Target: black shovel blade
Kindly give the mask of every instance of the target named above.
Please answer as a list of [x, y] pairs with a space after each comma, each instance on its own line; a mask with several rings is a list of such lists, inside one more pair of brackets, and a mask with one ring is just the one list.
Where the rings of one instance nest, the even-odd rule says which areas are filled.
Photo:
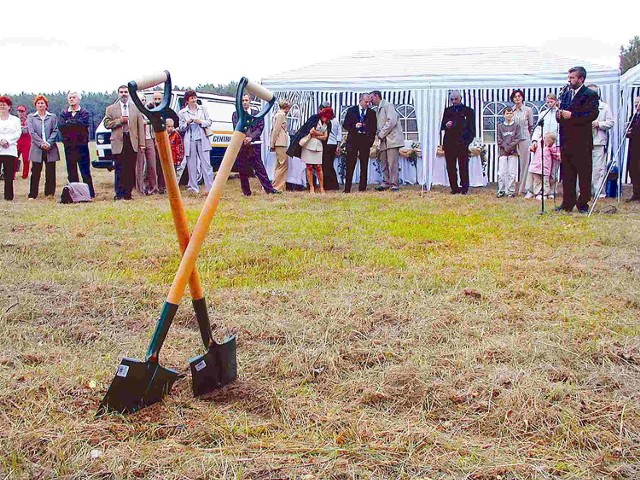
[[237, 377], [236, 339], [235, 335], [224, 339], [222, 344], [212, 343], [205, 354], [195, 357], [189, 360], [192, 377], [192, 384], [194, 396], [199, 396], [224, 386], [234, 381]]
[[168, 394], [175, 381], [181, 376], [177, 371], [162, 367], [157, 362], [147, 361], [141, 361], [124, 357], [121, 362], [114, 378], [98, 409], [97, 415], [108, 412], [132, 413], [162, 400], [163, 396]]

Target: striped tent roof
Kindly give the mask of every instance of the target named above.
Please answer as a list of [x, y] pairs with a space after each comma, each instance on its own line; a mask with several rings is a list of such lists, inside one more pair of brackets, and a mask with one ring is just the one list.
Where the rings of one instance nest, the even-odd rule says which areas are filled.
[[621, 77], [620, 81], [622, 86], [625, 87], [636, 85], [640, 85], [640, 63], [625, 72]]
[[438, 48], [427, 50], [364, 51], [278, 74], [261, 80], [265, 86], [274, 90], [343, 90], [347, 88], [370, 89], [413, 89], [467, 87], [474, 88], [508, 86], [529, 86], [562, 84], [566, 83], [567, 69], [578, 64], [587, 68], [588, 81], [601, 84], [618, 83], [620, 73], [614, 68], [598, 65], [578, 59], [573, 59], [530, 47], [472, 47], [468, 48]]

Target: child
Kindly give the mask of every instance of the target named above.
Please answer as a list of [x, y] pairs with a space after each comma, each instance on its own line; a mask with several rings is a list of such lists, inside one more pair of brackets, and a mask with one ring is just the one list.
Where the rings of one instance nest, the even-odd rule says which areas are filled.
[[553, 132], [548, 132], [543, 136], [544, 148], [540, 147], [536, 148], [529, 169], [533, 179], [533, 192], [537, 200], [542, 200], [542, 185], [544, 181], [544, 191], [547, 196], [550, 193], [549, 186], [549, 179], [552, 171], [555, 171], [557, 165], [560, 161], [560, 148], [555, 144], [557, 135]]
[[506, 195], [511, 198], [515, 196], [515, 183], [518, 167], [518, 155], [517, 148], [520, 136], [520, 126], [514, 122], [513, 117], [514, 115], [512, 107], [506, 107], [503, 112], [504, 118], [504, 123], [498, 123], [496, 135], [499, 149], [498, 170], [498, 190], [497, 197], [500, 198]]
[[[546, 97], [546, 106], [548, 110], [550, 110], [548, 114], [541, 113], [540, 119], [544, 114], [544, 125], [541, 127], [540, 125], [536, 126], [532, 135], [532, 140], [530, 148], [530, 151], [534, 153], [542, 140], [543, 135], [549, 132], [554, 132], [556, 135], [556, 146], [560, 147], [558, 137], [557, 137], [559, 129], [558, 122], [556, 118], [556, 113], [558, 109], [558, 103], [556, 95], [550, 92]], [[557, 190], [557, 181], [559, 177], [559, 162], [555, 162], [549, 178], [550, 188], [548, 198], [554, 198]]]
[[166, 128], [169, 138], [173, 162], [178, 182], [179, 182], [180, 178], [185, 167], [183, 164], [184, 158], [184, 146], [182, 138], [179, 133], [175, 128], [174, 120], [170, 118], [166, 118]]

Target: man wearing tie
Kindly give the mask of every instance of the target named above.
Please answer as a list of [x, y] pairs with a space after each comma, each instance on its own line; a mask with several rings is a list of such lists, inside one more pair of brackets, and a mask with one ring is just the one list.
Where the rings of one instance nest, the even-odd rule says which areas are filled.
[[351, 107], [347, 110], [343, 125], [348, 134], [346, 141], [346, 169], [345, 188], [344, 193], [350, 193], [356, 163], [359, 157], [360, 163], [360, 170], [359, 191], [365, 191], [367, 186], [368, 166], [370, 150], [375, 138], [377, 127], [376, 115], [374, 111], [368, 108], [370, 103], [370, 97], [368, 93], [360, 94], [359, 105]]
[[[598, 115], [599, 98], [597, 93], [584, 86], [587, 72], [583, 67], [578, 66], [570, 69], [568, 73], [568, 87], [560, 99], [560, 107], [556, 114], [559, 125], [561, 154], [563, 169], [563, 202], [555, 211], [562, 211], [571, 212], [575, 205], [580, 213], [587, 213], [589, 209], [588, 203], [591, 197], [592, 163], [593, 140], [592, 131], [592, 122], [597, 119]], [[576, 200], [576, 182], [578, 178], [580, 193]]]
[[104, 126], [111, 131], [111, 148], [115, 158], [115, 195], [114, 200], [132, 200], [131, 192], [135, 184], [135, 172], [137, 157], [137, 152], [145, 150], [145, 143], [144, 120], [141, 113], [130, 100], [127, 86], [121, 85], [118, 89], [119, 100], [107, 107], [104, 122]]
[[[440, 129], [445, 131], [443, 145], [449, 182], [452, 194], [467, 194], [469, 187], [469, 146], [475, 136], [475, 117], [474, 110], [462, 104], [460, 92], [454, 89], [449, 96], [452, 106], [445, 108]], [[458, 186], [458, 168], [460, 177], [460, 186]]]

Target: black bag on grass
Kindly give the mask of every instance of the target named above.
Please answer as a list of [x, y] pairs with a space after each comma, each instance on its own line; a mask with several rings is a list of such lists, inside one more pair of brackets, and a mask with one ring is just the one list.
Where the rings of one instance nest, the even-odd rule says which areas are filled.
[[60, 203], [66, 204], [84, 202], [91, 202], [92, 200], [89, 188], [87, 184], [80, 182], [73, 182], [63, 187], [60, 199]]

